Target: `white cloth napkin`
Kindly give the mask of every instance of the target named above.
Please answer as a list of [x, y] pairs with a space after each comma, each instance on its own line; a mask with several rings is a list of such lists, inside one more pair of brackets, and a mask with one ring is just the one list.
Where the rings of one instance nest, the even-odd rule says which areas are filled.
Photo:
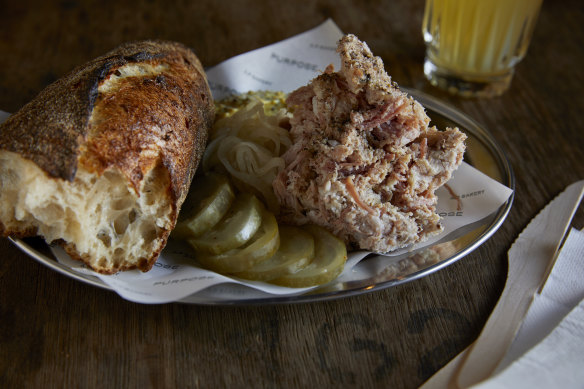
[[565, 242], [549, 277], [540, 294], [536, 294], [521, 326], [510, 348], [496, 370], [493, 376], [472, 387], [482, 389], [505, 388], [584, 388], [584, 232], [572, 228]]
[[[536, 294], [511, 345], [492, 376], [471, 387], [477, 389], [518, 388], [584, 388], [584, 231], [572, 229], [568, 235], [551, 272], [540, 293]], [[458, 374], [469, 349], [466, 349], [422, 385], [423, 389], [461, 388], [458, 384]]]
[[539, 343], [512, 363], [505, 369], [491, 378], [472, 387], [478, 389], [515, 388], [550, 388], [575, 389], [584, 387], [584, 299], [566, 316], [554, 330]]

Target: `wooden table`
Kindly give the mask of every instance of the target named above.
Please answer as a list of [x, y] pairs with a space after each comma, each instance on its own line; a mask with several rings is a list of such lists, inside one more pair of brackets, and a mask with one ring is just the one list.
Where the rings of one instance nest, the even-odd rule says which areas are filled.
[[[174, 304], [147, 306], [124, 301], [114, 293], [83, 284], [55, 272], [29, 258], [5, 239], [0, 240], [0, 387], [265, 387], [416, 387], [476, 338], [505, 286], [507, 250], [531, 218], [567, 185], [584, 177], [583, 71], [584, 12], [579, 0], [545, 1], [528, 55], [520, 65], [510, 90], [502, 97], [484, 100], [455, 98], [429, 86], [422, 73], [424, 47], [420, 31], [423, 0], [353, 2], [324, 0], [307, 3], [274, 1], [186, 2], [175, 4], [159, 1], [90, 2], [69, 0], [58, 2], [3, 2], [0, 6], [0, 109], [13, 113], [51, 82], [75, 66], [125, 41], [146, 38], [173, 39], [195, 49], [205, 66], [211, 66], [234, 55], [269, 44], [310, 29], [331, 17], [343, 31], [354, 33], [369, 44], [375, 54], [381, 56], [394, 80], [404, 86], [419, 89], [450, 103], [486, 126], [506, 151], [517, 177], [516, 199], [510, 215], [499, 231], [476, 251], [449, 267], [417, 281], [369, 294], [326, 302], [271, 306], [214, 307]], [[584, 223], [583, 211], [578, 212], [575, 223], [580, 229]]]

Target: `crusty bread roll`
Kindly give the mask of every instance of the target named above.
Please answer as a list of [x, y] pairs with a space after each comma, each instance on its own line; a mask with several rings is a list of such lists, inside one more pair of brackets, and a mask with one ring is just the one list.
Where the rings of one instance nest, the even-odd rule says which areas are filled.
[[214, 105], [201, 63], [192, 51], [177, 42], [143, 41], [123, 45], [108, 53], [77, 68], [45, 89], [32, 101], [0, 125], [0, 235], [20, 237], [41, 235], [49, 242], [59, 242], [73, 258], [83, 261], [95, 271], [106, 274], [136, 268], [146, 272], [153, 266], [175, 225], [177, 217], [204, 149], [208, 132], [214, 120]]

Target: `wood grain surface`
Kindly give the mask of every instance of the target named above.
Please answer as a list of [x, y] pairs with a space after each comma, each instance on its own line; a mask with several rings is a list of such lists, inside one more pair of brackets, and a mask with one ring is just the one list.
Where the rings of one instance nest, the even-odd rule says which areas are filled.
[[[0, 388], [94, 388], [209, 388], [352, 387], [415, 388], [474, 340], [485, 323], [504, 286], [508, 248], [530, 219], [567, 185], [584, 177], [584, 123], [583, 116], [584, 8], [579, 0], [545, 1], [527, 57], [519, 65], [509, 92], [494, 99], [460, 99], [430, 87], [422, 73], [424, 46], [421, 34], [423, 0], [367, 1], [242, 1], [39, 1], [0, 2], [0, 109], [13, 113], [47, 85], [77, 65], [129, 40], [159, 38], [179, 41], [193, 48], [206, 67], [236, 55], [290, 37], [332, 18], [343, 31], [354, 33], [369, 44], [374, 53], [382, 57], [391, 76], [400, 85], [416, 88], [452, 104], [488, 128], [507, 153], [517, 178], [516, 197], [509, 217], [497, 233], [477, 250], [449, 267], [422, 279], [373, 293], [326, 302], [266, 306], [212, 307], [180, 304], [142, 305], [125, 301], [112, 292], [83, 284], [53, 271], [31, 259], [5, 239], [0, 239]], [[584, 227], [583, 209], [576, 214], [575, 227]]]

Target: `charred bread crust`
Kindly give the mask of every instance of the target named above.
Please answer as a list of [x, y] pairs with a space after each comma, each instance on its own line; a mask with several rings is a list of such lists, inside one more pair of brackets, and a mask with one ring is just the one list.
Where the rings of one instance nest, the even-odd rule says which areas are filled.
[[[184, 199], [197, 164], [204, 150], [208, 131], [214, 119], [213, 101], [201, 63], [191, 50], [179, 43], [162, 41], [142, 41], [125, 44], [98, 58], [78, 67], [40, 92], [38, 96], [0, 126], [0, 149], [14, 152], [34, 162], [52, 177], [73, 181], [80, 162], [100, 173], [112, 166], [120, 168], [136, 188], [139, 184], [145, 171], [153, 161], [147, 156], [140, 155], [145, 148], [160, 141], [163, 163], [171, 173], [171, 193], [175, 199]], [[167, 65], [169, 69], [158, 75], [128, 78], [125, 88], [109, 96], [98, 93], [99, 86], [127, 64]], [[109, 118], [96, 124], [90, 122], [96, 108]], [[157, 134], [150, 131], [155, 127], [161, 128]], [[195, 153], [190, 153], [191, 147], [195, 147]]]
[[[148, 173], [163, 166], [169, 181], [165, 190], [172, 209], [165, 222], [157, 227], [156, 243], [149, 254], [136, 259], [135, 263], [121, 262], [106, 266], [95, 266], [96, 258], [77, 249], [75, 241], [56, 240], [74, 259], [81, 260], [100, 273], [110, 274], [117, 271], [135, 268], [146, 271], [152, 267], [165, 244], [174, 225], [205, 147], [209, 130], [213, 124], [215, 111], [212, 97], [201, 62], [190, 49], [179, 43], [164, 41], [140, 41], [125, 44], [75, 69], [43, 90], [31, 101], [0, 125], [0, 150], [16, 153], [21, 157], [34, 163], [52, 179], [74, 183], [80, 170], [99, 176], [110, 170], [118, 171], [126, 180], [128, 185], [139, 197]], [[21, 224], [6, 225], [0, 219], [0, 234], [21, 237], [36, 235], [39, 231], [33, 226]]]

